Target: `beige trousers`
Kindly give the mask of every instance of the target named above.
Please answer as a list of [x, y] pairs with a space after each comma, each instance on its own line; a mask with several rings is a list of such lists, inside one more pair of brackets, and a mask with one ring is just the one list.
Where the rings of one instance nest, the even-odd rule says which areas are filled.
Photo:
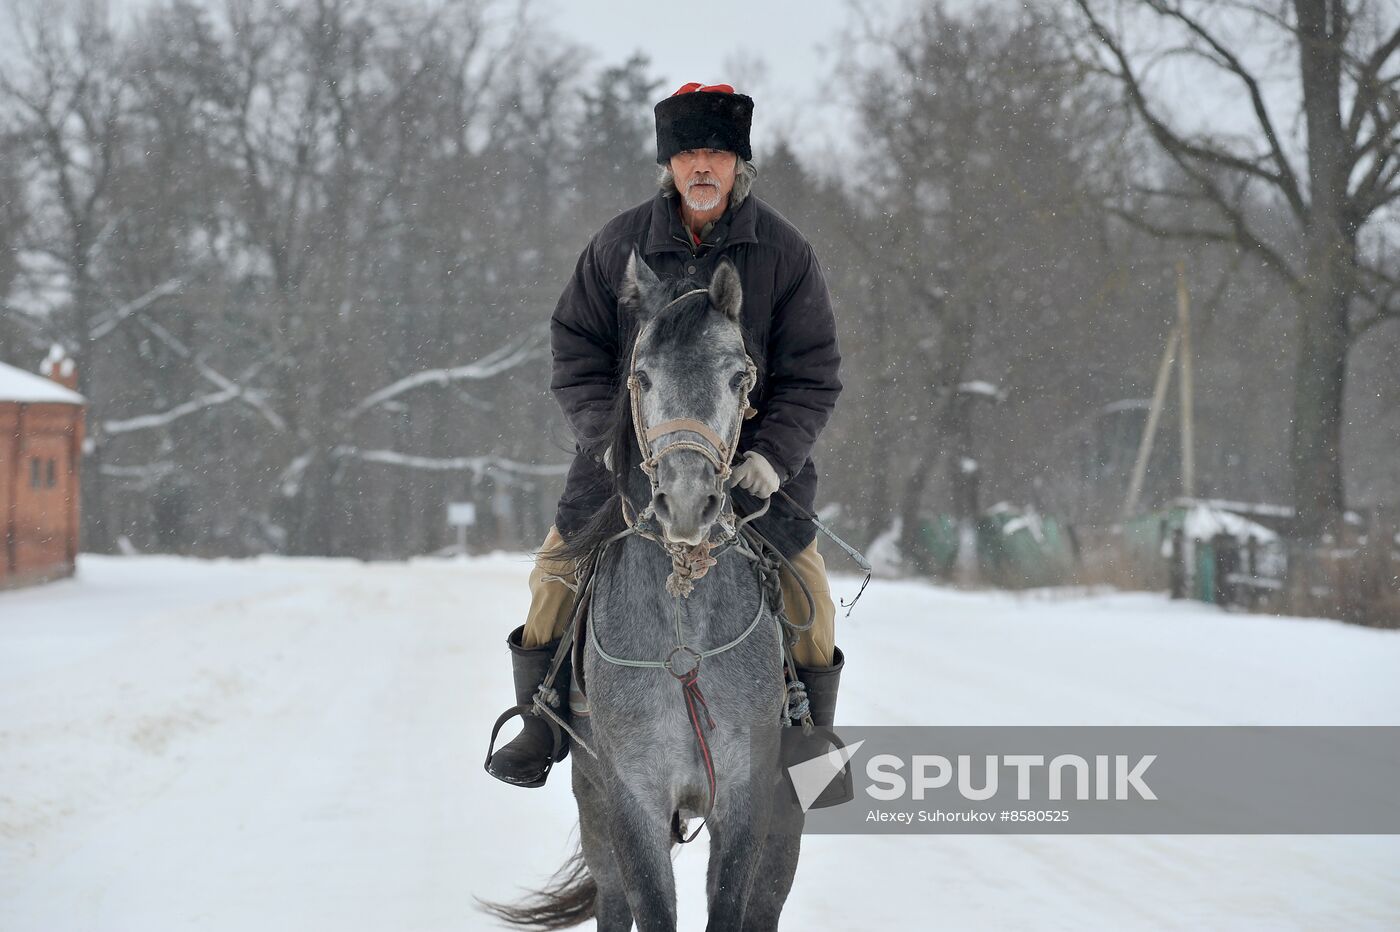
[[[529, 576], [531, 602], [522, 637], [522, 647], [537, 647], [563, 636], [573, 603], [576, 569], [573, 563], [547, 559], [542, 555], [563, 542], [555, 526], [551, 526], [536, 558], [535, 565]], [[834, 654], [835, 605], [832, 599], [823, 559], [814, 542], [790, 560], [812, 593], [816, 616], [810, 629], [802, 634], [793, 651], [794, 659], [802, 667], [819, 668], [831, 666]], [[799, 584], [787, 567], [780, 570], [780, 585], [784, 602], [793, 620], [800, 623], [806, 616], [806, 602]]]

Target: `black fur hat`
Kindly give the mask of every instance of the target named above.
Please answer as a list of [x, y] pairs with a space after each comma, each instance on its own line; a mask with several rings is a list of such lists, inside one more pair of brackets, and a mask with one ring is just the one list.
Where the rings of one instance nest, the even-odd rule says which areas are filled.
[[702, 88], [697, 85], [686, 85], [674, 94], [656, 104], [657, 162], [665, 166], [676, 153], [692, 149], [709, 148], [736, 152], [741, 159], [752, 160], [749, 135], [754, 101], [746, 95]]

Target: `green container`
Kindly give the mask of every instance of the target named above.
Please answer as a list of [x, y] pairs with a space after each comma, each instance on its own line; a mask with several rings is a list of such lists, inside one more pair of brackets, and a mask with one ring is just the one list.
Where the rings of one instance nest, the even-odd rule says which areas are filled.
[[[982, 515], [976, 527], [979, 571], [988, 582], [1015, 588], [1055, 585], [1067, 582], [1074, 570], [1075, 558], [1069, 535], [1056, 519], [1043, 517], [1033, 512], [1003, 507]], [[959, 545], [957, 523], [951, 516], [941, 515], [922, 525], [920, 537], [934, 571], [950, 576], [956, 563]]]
[[958, 537], [956, 524], [950, 516], [941, 515], [923, 525], [920, 530], [920, 538], [931, 565], [939, 575], [949, 575], [955, 563], [958, 549]]

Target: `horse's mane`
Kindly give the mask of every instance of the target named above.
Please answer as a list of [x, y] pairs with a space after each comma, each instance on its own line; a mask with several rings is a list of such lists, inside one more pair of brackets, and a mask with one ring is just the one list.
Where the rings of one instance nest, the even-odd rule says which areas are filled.
[[[619, 315], [621, 344], [616, 382], [619, 387], [603, 434], [611, 453], [612, 471], [603, 471], [598, 482], [609, 490], [605, 500], [584, 522], [580, 529], [543, 555], [549, 559], [573, 561], [586, 557], [605, 541], [626, 528], [621, 511], [621, 497], [631, 492], [634, 506], [646, 491], [640, 486], [624, 489], [625, 481], [642, 476], [638, 469], [640, 453], [636, 445], [629, 394], [625, 386], [628, 362], [640, 330], [638, 309], [623, 304]], [[692, 345], [699, 339], [713, 310], [708, 295], [698, 293], [684, 298], [659, 312], [652, 329], [653, 345], [659, 348]], [[669, 281], [667, 301], [701, 286], [691, 279]], [[753, 351], [748, 333], [744, 331], [744, 343]], [[636, 510], [645, 506], [644, 500]]]

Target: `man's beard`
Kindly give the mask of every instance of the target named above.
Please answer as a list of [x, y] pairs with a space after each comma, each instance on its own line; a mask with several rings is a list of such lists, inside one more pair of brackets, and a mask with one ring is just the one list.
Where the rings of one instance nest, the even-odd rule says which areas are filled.
[[[721, 201], [722, 197], [721, 190], [717, 180], [709, 176], [693, 179], [687, 183], [683, 196], [686, 205], [689, 209], [697, 211], [708, 211], [717, 207]], [[707, 189], [714, 192], [712, 196], [708, 196], [702, 192], [706, 191], [705, 185], [711, 186]], [[700, 191], [695, 190], [700, 187]]]

